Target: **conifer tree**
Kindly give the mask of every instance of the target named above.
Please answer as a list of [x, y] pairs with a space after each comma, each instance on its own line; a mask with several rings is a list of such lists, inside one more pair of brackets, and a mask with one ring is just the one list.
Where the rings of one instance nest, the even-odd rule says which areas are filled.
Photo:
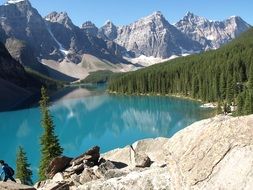
[[217, 110], [217, 114], [221, 114], [222, 113], [222, 109], [220, 100], [218, 100]]
[[237, 100], [237, 115], [243, 115], [243, 114], [244, 100], [243, 102], [244, 98], [243, 94], [245, 93], [242, 93], [238, 95]]
[[20, 179], [21, 183], [27, 185], [31, 185], [33, 184], [32, 179], [32, 172], [30, 168], [29, 169], [30, 165], [28, 162], [27, 158], [26, 153], [22, 147], [20, 145], [17, 152], [16, 165], [16, 178]]
[[248, 84], [248, 88], [251, 90], [253, 90], [253, 64], [251, 64], [250, 67], [249, 71]]
[[248, 90], [246, 92], [246, 96], [244, 106], [244, 113], [245, 115], [252, 114], [253, 112], [253, 98], [252, 91]]
[[234, 89], [233, 82], [231, 74], [228, 74], [226, 88], [226, 98], [229, 105], [231, 105], [233, 99], [234, 93]]
[[58, 138], [55, 134], [54, 129], [55, 128], [53, 122], [52, 117], [48, 108], [49, 104], [48, 102], [49, 100], [46, 89], [43, 86], [41, 90], [41, 95], [40, 106], [42, 117], [41, 124], [44, 130], [44, 132], [40, 139], [41, 149], [41, 157], [39, 169], [39, 179], [41, 180], [45, 180], [46, 178], [46, 173], [47, 167], [52, 160], [54, 158], [61, 155], [63, 151], [63, 149], [60, 145]]

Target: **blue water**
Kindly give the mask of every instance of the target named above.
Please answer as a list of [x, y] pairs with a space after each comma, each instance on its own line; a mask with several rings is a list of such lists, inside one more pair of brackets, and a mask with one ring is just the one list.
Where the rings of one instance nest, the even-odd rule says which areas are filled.
[[[56, 132], [64, 149], [64, 155], [74, 157], [79, 155], [92, 146], [97, 145], [101, 146], [101, 153], [118, 147], [123, 147], [136, 141], [141, 139], [153, 137], [170, 137], [178, 131], [190, 124], [196, 121], [210, 116], [210, 110], [201, 108], [199, 103], [192, 101], [168, 97], [125, 96], [109, 95], [102, 90], [80, 88], [73, 90], [67, 90], [61, 97], [61, 93], [57, 94], [55, 100], [50, 108], [56, 128]], [[39, 164], [40, 150], [39, 143], [39, 139], [42, 133], [42, 129], [40, 126], [40, 113], [39, 108], [35, 107], [16, 111], [0, 113], [0, 159], [6, 160], [9, 164], [15, 168], [16, 151], [19, 145], [22, 145], [27, 153], [28, 161], [31, 163], [35, 180], [37, 175], [37, 168]]]

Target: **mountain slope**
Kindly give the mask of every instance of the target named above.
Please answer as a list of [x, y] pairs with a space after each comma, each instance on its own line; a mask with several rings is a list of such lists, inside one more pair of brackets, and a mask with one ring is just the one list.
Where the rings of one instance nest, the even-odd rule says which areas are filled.
[[[75, 63], [81, 63], [81, 55], [87, 53], [85, 54], [90, 54], [102, 59], [104, 59], [114, 63], [126, 62], [122, 57], [121, 52], [114, 49], [108, 44], [108, 42], [100, 38], [95, 35], [90, 33], [92, 31], [88, 31], [87, 23], [80, 28], [74, 25], [71, 20], [68, 16], [66, 12], [62, 12], [58, 13], [54, 12], [45, 17], [45, 19], [49, 28], [50, 32], [58, 42], [62, 45], [61, 49], [66, 49], [67, 51], [68, 58]], [[95, 28], [92, 29], [96, 30]]]
[[34, 52], [35, 56], [40, 58], [44, 57], [52, 59], [58, 59], [62, 58], [60, 53], [57, 48], [58, 48], [57, 43], [53, 40], [48, 31], [43, 19], [36, 9], [32, 7], [28, 0], [21, 1], [16, 1], [18, 2], [8, 1], [13, 3], [8, 3], [4, 5], [0, 6], [0, 14], [1, 22], [0, 26], [5, 33], [7, 38], [15, 38], [22, 41], [26, 42], [31, 47]]
[[245, 105], [242, 109], [245, 114], [253, 113], [253, 105], [250, 103], [253, 99], [253, 62], [252, 58], [253, 50], [253, 28], [244, 33], [239, 37], [227, 45], [215, 51], [211, 51], [200, 54], [182, 58], [178, 58], [174, 60], [159, 64], [137, 71], [128, 73], [111, 81], [108, 90], [123, 93], [130, 93], [145, 94], [149, 93], [162, 94], [181, 94], [205, 101], [226, 101], [229, 105], [238, 103], [237, 97], [243, 97], [244, 102], [240, 102], [241, 106]]
[[33, 89], [36, 82], [31, 82], [31, 78], [25, 71], [21, 65], [17, 61], [13, 59], [2, 43], [0, 43], [0, 92], [1, 90], [0, 97], [1, 111], [7, 109], [5, 108], [10, 108], [14, 107], [18, 104], [31, 96], [32, 94], [31, 90]]

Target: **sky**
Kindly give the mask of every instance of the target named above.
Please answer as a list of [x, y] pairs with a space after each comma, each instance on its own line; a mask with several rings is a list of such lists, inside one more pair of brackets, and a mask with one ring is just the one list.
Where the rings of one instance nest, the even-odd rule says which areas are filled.
[[[167, 20], [172, 24], [176, 23], [178, 21], [189, 11], [197, 15], [205, 17], [211, 20], [223, 20], [231, 16], [240, 16], [247, 22], [253, 26], [253, 16], [252, 12], [253, 8], [253, 0], [29, 0], [32, 4], [39, 12], [43, 17], [53, 11], [58, 11], [56, 12], [64, 11], [68, 13], [74, 24], [79, 26], [86, 21], [91, 21], [100, 27], [108, 20], [110, 20], [115, 24], [119, 26], [129, 24], [156, 11], [161, 11]], [[0, 0], [2, 5], [6, 0]]]

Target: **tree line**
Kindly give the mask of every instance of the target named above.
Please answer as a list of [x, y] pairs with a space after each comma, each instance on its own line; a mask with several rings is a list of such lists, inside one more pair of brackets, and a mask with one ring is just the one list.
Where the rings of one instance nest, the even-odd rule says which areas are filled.
[[236, 115], [243, 115], [253, 113], [253, 30], [252, 28], [233, 41], [217, 50], [213, 50], [195, 55], [179, 58], [136, 71], [127, 73], [110, 80], [108, 88], [110, 92], [114, 92], [128, 94], [159, 94], [163, 95], [170, 94], [176, 94], [191, 97], [195, 99], [199, 99], [205, 102], [220, 102], [224, 105], [233, 106], [237, 107]]

